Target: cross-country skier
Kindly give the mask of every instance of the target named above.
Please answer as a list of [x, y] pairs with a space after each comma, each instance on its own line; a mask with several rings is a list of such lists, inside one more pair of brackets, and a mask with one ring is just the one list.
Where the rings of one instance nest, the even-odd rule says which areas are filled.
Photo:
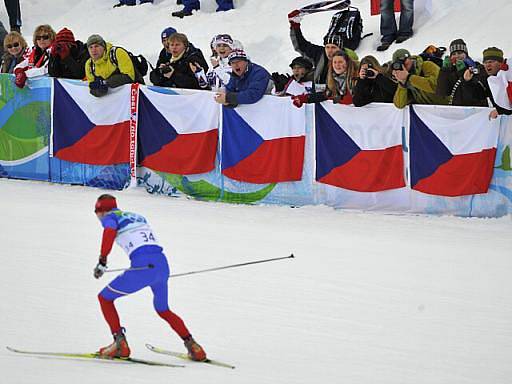
[[106, 357], [129, 357], [130, 351], [114, 302], [117, 298], [126, 296], [149, 286], [153, 293], [153, 305], [159, 316], [169, 323], [172, 329], [183, 339], [190, 358], [197, 361], [206, 360], [206, 354], [202, 347], [195, 341], [181, 318], [170, 310], [168, 306], [168, 288], [167, 283], [170, 271], [166, 257], [163, 253], [163, 248], [159, 245], [151, 228], [144, 217], [139, 214], [118, 210], [115, 196], [104, 194], [97, 199], [95, 206], [95, 212], [104, 229], [99, 260], [94, 270], [94, 278], [100, 278], [107, 269], [107, 257], [111, 250], [114, 240], [128, 255], [131, 261], [131, 266], [134, 270], [125, 272], [118, 276], [101, 291], [98, 296], [102, 312], [109, 326], [114, 338], [114, 343], [99, 349], [99, 354]]

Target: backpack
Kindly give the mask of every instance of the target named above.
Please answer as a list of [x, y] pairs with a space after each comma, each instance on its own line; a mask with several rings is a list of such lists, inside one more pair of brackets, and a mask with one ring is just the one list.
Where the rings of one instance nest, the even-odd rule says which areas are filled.
[[130, 52], [123, 48], [113, 46], [110, 51], [109, 56], [110, 60], [114, 65], [118, 65], [116, 54], [117, 49], [122, 49], [126, 51], [131, 60], [134, 67], [135, 73], [135, 81], [140, 84], [145, 84], [143, 77], [147, 74], [148, 70], [148, 63], [145, 57], [141, 55], [135, 56]]
[[438, 65], [441, 68], [443, 65], [443, 55], [446, 51], [446, 47], [437, 47], [433, 45], [428, 45], [425, 49], [419, 56], [425, 61], [431, 61]]
[[362, 36], [363, 26], [362, 18], [358, 8], [349, 6], [349, 7], [334, 14], [331, 20], [331, 22], [326, 36], [339, 35], [342, 37], [343, 46], [353, 50], [357, 49], [362, 39], [368, 36], [372, 35], [372, 33]]

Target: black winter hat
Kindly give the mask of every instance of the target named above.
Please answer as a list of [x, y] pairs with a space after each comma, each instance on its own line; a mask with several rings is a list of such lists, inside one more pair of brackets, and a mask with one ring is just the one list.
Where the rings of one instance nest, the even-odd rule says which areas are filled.
[[343, 40], [342, 35], [338, 34], [334, 33], [336, 34], [327, 34], [324, 38], [324, 46], [328, 44], [333, 44], [339, 47], [339, 48], [343, 48]]
[[300, 56], [292, 60], [291, 64], [289, 65], [291, 69], [292, 68], [295, 66], [300, 66], [304, 68], [308, 71], [312, 69], [313, 67], [311, 61], [304, 57]]
[[457, 39], [451, 42], [449, 48], [450, 54], [451, 56], [454, 52], [461, 51], [467, 54], [468, 56], [468, 51], [467, 46], [463, 39]]

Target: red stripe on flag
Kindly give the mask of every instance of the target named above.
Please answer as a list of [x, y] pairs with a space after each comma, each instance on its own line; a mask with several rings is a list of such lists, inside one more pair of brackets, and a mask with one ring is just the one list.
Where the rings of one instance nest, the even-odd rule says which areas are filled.
[[430, 176], [420, 180], [411, 188], [425, 193], [444, 196], [458, 196], [487, 193], [494, 170], [494, 166], [496, 155], [496, 148], [482, 150], [481, 152], [461, 155], [456, 155], [450, 160], [442, 165]]
[[402, 146], [399, 145], [381, 150], [362, 150], [349, 161], [341, 166], [335, 168], [330, 172], [319, 180], [322, 183], [360, 192], [375, 192], [405, 187]]
[[58, 159], [74, 162], [95, 165], [110, 165], [130, 162], [130, 121], [125, 121], [111, 125], [97, 125], [92, 130], [73, 145], [59, 150], [55, 155]]
[[142, 165], [156, 171], [182, 175], [207, 173], [213, 170], [215, 166], [215, 159], [217, 150], [218, 134], [218, 130], [215, 129], [201, 133], [183, 134], [178, 135], [176, 139], [165, 145], [157, 152], [148, 156], [143, 160]]
[[223, 170], [223, 174], [234, 180], [258, 184], [297, 181], [301, 181], [304, 159], [305, 136], [292, 137], [282, 138], [264, 141], [251, 155], [242, 160], [234, 166]]

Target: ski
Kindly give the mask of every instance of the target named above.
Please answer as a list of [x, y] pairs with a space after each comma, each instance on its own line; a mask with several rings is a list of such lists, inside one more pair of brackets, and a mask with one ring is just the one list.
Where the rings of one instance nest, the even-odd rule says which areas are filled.
[[327, 0], [308, 5], [301, 8], [299, 10], [301, 13], [301, 15], [306, 15], [314, 13], [327, 11], [338, 10], [343, 10], [351, 5], [351, 0]]
[[185, 360], [187, 360], [199, 363], [203, 363], [217, 366], [231, 369], [235, 369], [235, 366], [220, 361], [209, 359], [202, 361], [197, 361], [193, 360], [185, 353], [177, 352], [164, 349], [154, 346], [150, 344], [146, 344], [146, 346], [150, 351], [161, 354], [168, 355]]
[[149, 360], [140, 359], [134, 358], [109, 358], [103, 357], [95, 353], [78, 353], [56, 352], [51, 352], [29, 351], [17, 349], [7, 346], [6, 348], [10, 351], [15, 353], [36, 356], [59, 357], [65, 358], [84, 359], [92, 359], [106, 361], [111, 362], [133, 364], [139, 364], [151, 366], [174, 367], [186, 367], [183, 365], [173, 364]]

